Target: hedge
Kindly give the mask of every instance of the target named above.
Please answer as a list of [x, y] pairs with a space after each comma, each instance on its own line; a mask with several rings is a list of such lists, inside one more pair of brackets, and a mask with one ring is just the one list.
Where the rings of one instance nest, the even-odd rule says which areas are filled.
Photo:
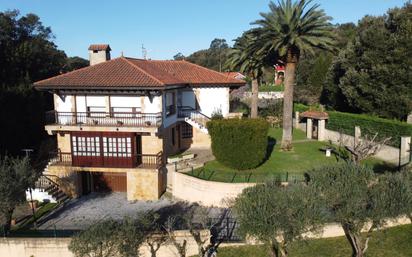
[[268, 139], [267, 137], [269, 125], [264, 119], [226, 119], [224, 120], [213, 120], [208, 122], [207, 125], [208, 130], [211, 137], [213, 154], [219, 162], [229, 167], [241, 170], [251, 169], [260, 165], [265, 159], [267, 151]]
[[403, 136], [412, 136], [412, 125], [408, 124], [404, 122], [394, 120], [390, 120], [362, 114], [356, 114], [337, 112], [329, 112], [329, 119], [325, 128], [343, 133], [354, 136], [354, 130], [355, 126], [360, 126], [362, 135], [368, 134], [372, 136], [378, 133], [378, 137], [382, 139], [383, 138], [391, 137], [390, 145], [399, 148], [400, 146], [400, 138]]

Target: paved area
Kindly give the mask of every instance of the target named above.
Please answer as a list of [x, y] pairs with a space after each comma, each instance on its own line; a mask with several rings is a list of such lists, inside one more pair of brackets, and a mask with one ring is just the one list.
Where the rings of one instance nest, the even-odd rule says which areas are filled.
[[114, 219], [121, 219], [127, 216], [130, 217], [136, 217], [139, 213], [151, 210], [156, 210], [173, 205], [172, 201], [167, 199], [163, 199], [156, 201], [147, 201], [128, 202], [126, 198], [126, 193], [117, 193], [103, 194], [93, 193], [75, 200], [74, 200], [62, 210], [51, 216], [51, 218], [39, 227], [39, 229], [76, 230], [83, 229], [98, 221], [111, 218]]

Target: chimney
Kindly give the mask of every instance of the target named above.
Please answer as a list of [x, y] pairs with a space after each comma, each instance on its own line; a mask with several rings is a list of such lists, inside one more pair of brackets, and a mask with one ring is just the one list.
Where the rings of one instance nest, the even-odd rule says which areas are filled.
[[109, 45], [107, 44], [91, 44], [88, 49], [89, 53], [89, 57], [90, 65], [93, 65], [110, 60], [110, 53], [111, 49]]

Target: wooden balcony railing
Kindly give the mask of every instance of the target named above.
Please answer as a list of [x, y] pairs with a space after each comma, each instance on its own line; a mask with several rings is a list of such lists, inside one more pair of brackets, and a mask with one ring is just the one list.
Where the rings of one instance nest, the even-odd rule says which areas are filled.
[[144, 113], [122, 112], [109, 113], [101, 112], [64, 112], [50, 111], [46, 113], [46, 124], [71, 125], [77, 125], [100, 126], [115, 126], [150, 127], [159, 127], [162, 122], [162, 117], [161, 113]]
[[[87, 166], [94, 167], [110, 167], [117, 168], [116, 164], [119, 164], [118, 168], [129, 168], [124, 166], [125, 163], [131, 163], [132, 163], [131, 167], [142, 168], [154, 169], [158, 169], [164, 166], [164, 162], [162, 150], [156, 154], [138, 154], [134, 156], [129, 158], [125, 157], [119, 158], [112, 157], [94, 156], [90, 156], [90, 158], [86, 158], [89, 156], [81, 156], [85, 161], [85, 165], [83, 165], [78, 161], [75, 163], [73, 163], [73, 158], [71, 153], [64, 152], [57, 151], [50, 153], [50, 164], [62, 165], [67, 166], [79, 166], [83, 167]], [[132, 160], [130, 162], [126, 159]]]

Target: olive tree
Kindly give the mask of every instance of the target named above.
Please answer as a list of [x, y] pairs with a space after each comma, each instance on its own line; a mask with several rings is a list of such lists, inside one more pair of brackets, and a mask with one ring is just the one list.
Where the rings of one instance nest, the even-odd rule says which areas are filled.
[[111, 219], [96, 223], [90, 226], [90, 227], [74, 236], [69, 246], [69, 250], [73, 252], [76, 257], [107, 257], [111, 256], [132, 257], [140, 256], [139, 249], [146, 239], [152, 235], [152, 227], [153, 225], [150, 213], [137, 215], [139, 217], [134, 219], [126, 217], [121, 221], [116, 221]]
[[243, 235], [252, 237], [265, 243], [268, 247], [272, 257], [283, 257], [288, 256], [289, 247], [292, 242], [304, 239], [303, 234], [309, 232], [320, 232], [322, 225], [325, 221], [324, 211], [322, 209], [322, 202], [318, 200], [317, 193], [315, 189], [304, 184], [292, 184], [288, 186], [282, 186], [275, 182], [268, 183], [245, 189], [241, 195], [236, 200], [234, 207], [240, 226], [240, 231]]
[[408, 200], [409, 195], [407, 184], [400, 174], [393, 174], [375, 175], [371, 167], [357, 164], [350, 162], [344, 162], [346, 163], [334, 166], [325, 166], [316, 170], [310, 171], [308, 174], [309, 180], [308, 184], [320, 192], [319, 196], [325, 204], [330, 216], [330, 220], [340, 224], [352, 248], [352, 256], [356, 257], [360, 257], [364, 256], [368, 248], [370, 239], [373, 235], [372, 232], [380, 228], [391, 218], [397, 218], [398, 216], [406, 214], [406, 210], [403, 206]]
[[33, 187], [34, 183], [38, 177], [31, 165], [28, 157], [22, 158], [16, 158], [5, 156], [4, 158], [0, 157], [0, 215], [2, 216], [4, 231], [6, 234], [10, 229], [10, 225], [13, 213], [17, 205], [25, 201], [26, 191], [29, 187]]

